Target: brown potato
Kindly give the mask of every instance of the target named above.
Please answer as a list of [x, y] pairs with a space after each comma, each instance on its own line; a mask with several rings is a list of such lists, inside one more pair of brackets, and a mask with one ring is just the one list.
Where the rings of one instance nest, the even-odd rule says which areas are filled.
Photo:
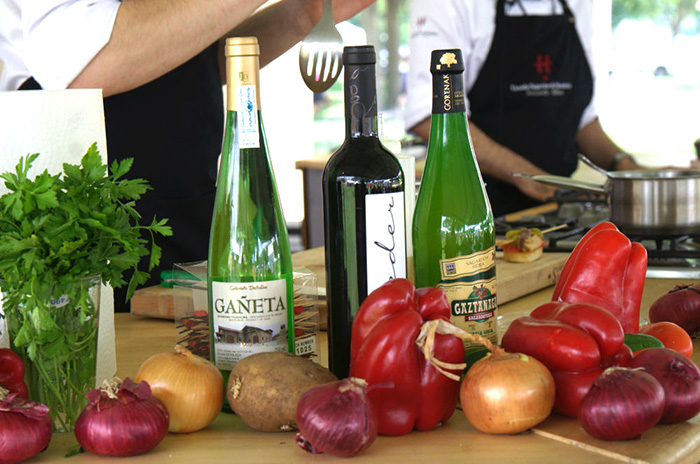
[[337, 377], [326, 368], [312, 361], [308, 358], [298, 357], [291, 354], [278, 352], [266, 352], [249, 356], [237, 363], [231, 371], [226, 390], [227, 399], [233, 411], [247, 424], [256, 430], [274, 432], [287, 431], [297, 429], [296, 416], [296, 408], [300, 397], [308, 389], [317, 385], [338, 381]]

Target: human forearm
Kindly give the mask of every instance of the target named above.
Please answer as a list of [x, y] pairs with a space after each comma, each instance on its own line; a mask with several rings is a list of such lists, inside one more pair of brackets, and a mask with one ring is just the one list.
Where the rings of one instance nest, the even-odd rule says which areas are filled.
[[469, 128], [473, 146], [482, 173], [513, 185], [519, 189], [523, 194], [540, 201], [545, 201], [552, 197], [556, 188], [522, 177], [518, 177], [511, 175], [514, 173], [531, 175], [546, 174], [548, 173], [519, 154], [492, 139], [480, 129], [477, 125], [470, 121]]
[[[285, 0], [271, 3], [267, 6], [260, 8], [268, 0], [123, 0], [118, 12], [110, 41], [104, 47], [72, 82], [69, 87], [102, 88], [105, 96], [131, 90], [159, 77], [189, 60], [214, 42], [233, 36], [257, 36], [260, 43], [261, 54], [260, 59], [262, 67], [279, 56], [304, 37], [320, 19], [322, 12], [322, 0]], [[336, 21], [347, 20], [375, 0], [334, 0], [334, 17]]]
[[102, 88], [104, 96], [120, 93], [140, 86], [168, 72], [196, 55], [238, 25], [266, 0], [123, 0], [118, 12], [110, 40], [68, 87], [75, 88]]
[[[266, 6], [233, 30], [230, 35], [235, 36], [246, 36], [253, 35], [258, 38], [260, 45], [260, 65], [264, 66], [275, 59], [304, 38], [320, 20], [323, 10], [321, 0], [284, 0]], [[333, 16], [336, 23], [349, 19], [376, 0], [333, 0]]]
[[[546, 172], [515, 152], [495, 141], [486, 134], [473, 122], [469, 120], [469, 129], [472, 143], [481, 172], [486, 175], [514, 185], [525, 194], [533, 198], [543, 201], [551, 197], [555, 189], [549, 186], [521, 177], [512, 176], [512, 173], [529, 174], [529, 175], [546, 174]], [[425, 140], [429, 140], [430, 130], [430, 117], [410, 129]]]
[[[576, 139], [580, 152], [600, 167], [607, 170], [612, 168], [614, 156], [623, 151], [607, 134], [603, 129], [598, 118], [596, 118], [588, 124], [581, 128], [578, 133]], [[614, 167], [615, 170], [628, 170], [641, 168], [630, 158], [621, 160]]]

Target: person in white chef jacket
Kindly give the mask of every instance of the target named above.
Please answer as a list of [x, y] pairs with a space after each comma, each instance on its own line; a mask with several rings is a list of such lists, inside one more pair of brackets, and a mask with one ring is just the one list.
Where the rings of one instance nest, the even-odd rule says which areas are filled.
[[592, 27], [592, 0], [413, 0], [411, 12], [410, 58], [405, 115], [406, 128], [426, 140], [429, 136], [432, 99], [432, 77], [429, 72], [430, 52], [435, 49], [460, 48], [464, 56], [466, 105], [472, 141], [495, 216], [531, 207], [551, 197], [555, 189], [524, 178], [514, 177], [510, 173], [570, 175], [576, 169], [579, 151], [607, 170], [639, 169], [634, 159], [609, 138], [600, 125], [593, 103], [593, 84], [591, 47]]
[[[111, 160], [134, 158], [130, 177], [147, 179], [153, 188], [136, 204], [141, 216], [149, 223], [153, 216], [169, 219], [174, 235], [159, 240], [163, 252], [160, 267], [151, 273], [149, 284], [157, 283], [160, 270], [172, 269], [173, 264], [206, 259], [214, 199], [218, 157], [223, 137], [223, 46], [226, 36], [257, 36], [260, 44], [260, 62], [263, 67], [303, 38], [321, 18], [323, 0], [284, 0], [269, 3], [263, 0], [1, 0], [0, 7], [0, 90], [99, 88], [103, 90], [108, 155]], [[333, 0], [335, 21], [347, 20], [375, 0]], [[120, 294], [115, 293], [116, 310], [126, 310], [124, 288]]]

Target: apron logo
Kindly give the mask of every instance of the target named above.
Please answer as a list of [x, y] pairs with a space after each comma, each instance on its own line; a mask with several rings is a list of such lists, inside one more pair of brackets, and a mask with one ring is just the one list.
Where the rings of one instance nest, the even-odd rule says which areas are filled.
[[534, 63], [533, 62], [533, 66], [538, 73], [538, 74], [542, 75], [542, 82], [549, 82], [549, 75], [552, 71], [552, 62], [551, 58], [549, 54], [538, 54]]

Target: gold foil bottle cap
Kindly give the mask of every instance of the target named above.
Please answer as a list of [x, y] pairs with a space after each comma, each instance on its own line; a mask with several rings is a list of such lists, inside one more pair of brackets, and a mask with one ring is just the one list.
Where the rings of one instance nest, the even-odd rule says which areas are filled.
[[260, 52], [257, 37], [232, 37], [226, 39], [225, 52], [225, 56], [259, 56]]
[[460, 49], [446, 49], [444, 50], [433, 50], [431, 54], [431, 71], [433, 74], [454, 73], [460, 73], [464, 71], [464, 63], [462, 53]]

